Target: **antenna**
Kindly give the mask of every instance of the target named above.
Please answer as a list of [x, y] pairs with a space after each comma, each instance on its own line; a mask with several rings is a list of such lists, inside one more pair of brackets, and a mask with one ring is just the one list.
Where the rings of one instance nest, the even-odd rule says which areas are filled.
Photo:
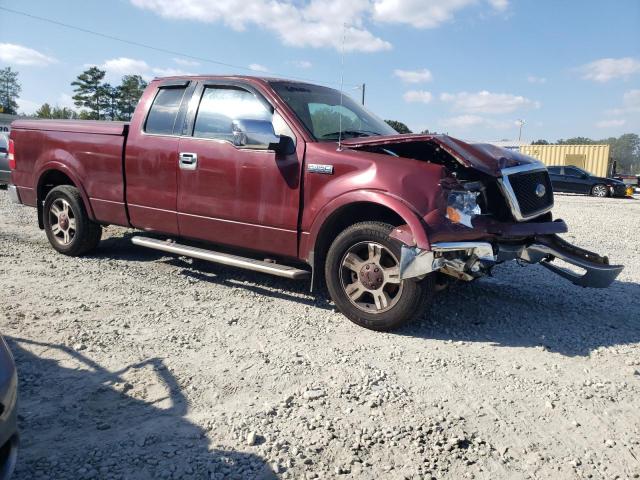
[[342, 136], [342, 112], [343, 100], [344, 78], [344, 64], [345, 52], [346, 32], [347, 24], [343, 22], [343, 34], [341, 50], [341, 65], [340, 88], [340, 111], [338, 112], [339, 116], [339, 127], [338, 146], [337, 150], [340, 151], [342, 150], [341, 144]]

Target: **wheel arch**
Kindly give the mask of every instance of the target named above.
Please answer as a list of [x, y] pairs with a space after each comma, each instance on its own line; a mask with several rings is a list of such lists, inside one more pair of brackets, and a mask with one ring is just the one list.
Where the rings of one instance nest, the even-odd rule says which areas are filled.
[[365, 221], [382, 221], [397, 227], [406, 224], [415, 244], [424, 248], [430, 248], [426, 232], [419, 216], [412, 208], [401, 200], [383, 192], [372, 191], [360, 192], [348, 194], [329, 203], [317, 216], [312, 226], [307, 244], [302, 246], [301, 255], [311, 265], [313, 273], [313, 288], [320, 284], [322, 275], [324, 259], [332, 242], [339, 233], [353, 224]]
[[43, 207], [44, 201], [48, 193], [54, 188], [61, 185], [69, 185], [77, 188], [80, 194], [85, 208], [88, 215], [91, 220], [95, 219], [94, 213], [85, 190], [77, 177], [63, 164], [56, 164], [48, 165], [40, 171], [36, 187], [38, 222], [40, 228], [44, 229], [43, 214]]

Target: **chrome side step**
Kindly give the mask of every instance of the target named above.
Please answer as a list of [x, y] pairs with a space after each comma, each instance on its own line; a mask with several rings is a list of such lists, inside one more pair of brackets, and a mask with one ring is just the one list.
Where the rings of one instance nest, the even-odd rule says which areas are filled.
[[285, 265], [273, 263], [205, 249], [178, 244], [172, 241], [165, 241], [149, 238], [136, 236], [131, 239], [133, 244], [174, 254], [190, 257], [221, 264], [278, 276], [291, 279], [304, 279], [310, 277], [310, 272], [308, 271]]

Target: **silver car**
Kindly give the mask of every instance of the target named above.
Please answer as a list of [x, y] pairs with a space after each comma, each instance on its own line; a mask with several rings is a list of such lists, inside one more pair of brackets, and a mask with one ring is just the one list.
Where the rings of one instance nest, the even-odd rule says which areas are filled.
[[8, 152], [8, 138], [5, 134], [0, 134], [0, 185], [5, 184], [11, 183], [11, 176], [9, 167]]
[[10, 478], [16, 465], [18, 446], [17, 421], [17, 374], [13, 357], [4, 339], [0, 336], [0, 480], [6, 480]]

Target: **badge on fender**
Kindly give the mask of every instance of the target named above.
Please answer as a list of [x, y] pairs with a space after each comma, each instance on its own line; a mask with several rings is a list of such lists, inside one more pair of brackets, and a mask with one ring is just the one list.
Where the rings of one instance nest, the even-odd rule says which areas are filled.
[[331, 175], [333, 174], [334, 169], [333, 165], [315, 164], [308, 164], [307, 169], [308, 173], [315, 173]]

